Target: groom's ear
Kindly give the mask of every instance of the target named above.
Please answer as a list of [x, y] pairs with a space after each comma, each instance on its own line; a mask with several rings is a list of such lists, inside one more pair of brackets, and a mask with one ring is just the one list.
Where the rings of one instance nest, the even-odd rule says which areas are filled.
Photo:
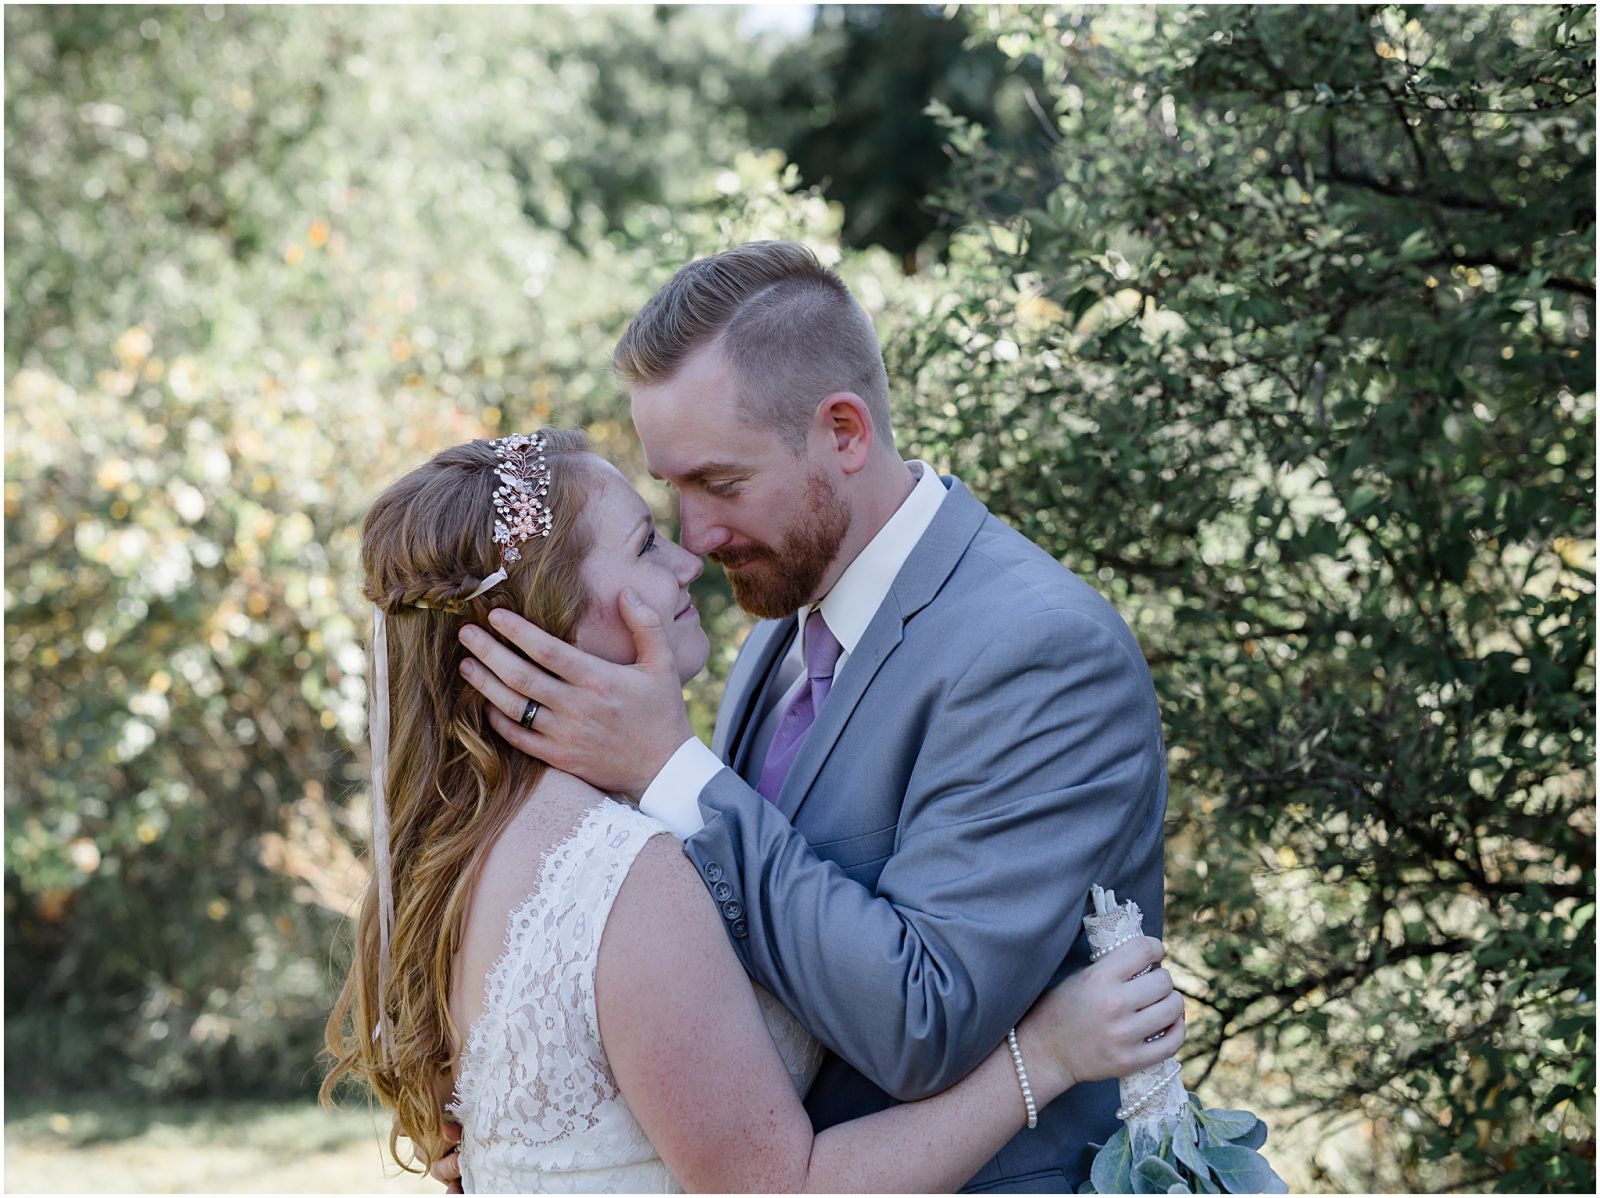
[[816, 418], [817, 428], [831, 450], [839, 456], [839, 465], [845, 474], [855, 473], [864, 467], [869, 458], [873, 443], [873, 429], [871, 417], [864, 401], [853, 392], [841, 391], [829, 394], [818, 406]]

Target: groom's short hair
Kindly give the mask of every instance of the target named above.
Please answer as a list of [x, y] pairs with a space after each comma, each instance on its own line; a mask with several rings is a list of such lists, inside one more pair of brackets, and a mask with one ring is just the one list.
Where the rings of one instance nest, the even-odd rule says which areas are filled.
[[647, 303], [630, 324], [613, 352], [613, 369], [624, 385], [659, 383], [673, 376], [693, 352], [714, 341], [733, 371], [750, 423], [773, 430], [797, 454], [804, 446], [809, 423], [818, 403], [829, 394], [849, 390], [865, 401], [878, 437], [892, 447], [887, 378], [881, 348], [869, 317], [835, 272], [823, 266], [807, 247], [788, 241], [755, 241], [684, 265]]

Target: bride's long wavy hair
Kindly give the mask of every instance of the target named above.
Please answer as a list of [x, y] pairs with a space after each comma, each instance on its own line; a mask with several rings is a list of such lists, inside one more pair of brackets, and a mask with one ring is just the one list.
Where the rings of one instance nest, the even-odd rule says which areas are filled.
[[[546, 768], [507, 745], [488, 723], [485, 700], [458, 672], [466, 653], [457, 636], [469, 621], [485, 628], [490, 610], [508, 607], [560, 639], [571, 641], [589, 599], [579, 571], [589, 548], [588, 525], [581, 519], [590, 478], [585, 459], [593, 451], [582, 432], [547, 428], [545, 457], [551, 473], [548, 503], [554, 520], [548, 536], [527, 541], [505, 580], [475, 600], [466, 598], [501, 562], [492, 538], [497, 460], [489, 441], [474, 441], [445, 450], [386, 489], [367, 514], [362, 531], [364, 595], [385, 613], [389, 669], [390, 752], [386, 777], [394, 916], [386, 993], [378, 994], [380, 932], [376, 880], [370, 884], [360, 905], [349, 972], [326, 1025], [326, 1054], [331, 1066], [320, 1089], [324, 1105], [344, 1078], [360, 1079], [395, 1116], [389, 1152], [409, 1172], [414, 1161], [402, 1160], [397, 1137], [409, 1137], [425, 1169], [445, 1152], [442, 1107], [461, 1038], [449, 1012], [452, 967], [480, 862]], [[392, 1038], [392, 1056], [375, 1033], [381, 1015]]]

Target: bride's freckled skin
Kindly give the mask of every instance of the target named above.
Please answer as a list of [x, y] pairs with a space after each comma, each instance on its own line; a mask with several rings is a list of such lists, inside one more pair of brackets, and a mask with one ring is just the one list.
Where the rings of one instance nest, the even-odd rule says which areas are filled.
[[611, 661], [627, 664], [635, 660], [634, 640], [619, 611], [619, 600], [624, 588], [631, 588], [659, 617], [674, 655], [681, 681], [687, 682], [705, 666], [710, 646], [687, 590], [703, 569], [700, 559], [658, 533], [649, 507], [616, 468], [596, 457], [591, 467], [598, 484], [586, 500], [583, 518], [588, 522], [592, 544], [581, 569], [591, 602], [579, 623], [575, 639], [576, 647]]

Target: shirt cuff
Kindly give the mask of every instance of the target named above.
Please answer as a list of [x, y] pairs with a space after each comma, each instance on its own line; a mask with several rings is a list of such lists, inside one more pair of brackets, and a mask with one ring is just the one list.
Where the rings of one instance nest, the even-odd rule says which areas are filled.
[[678, 749], [656, 776], [640, 799], [639, 811], [662, 823], [681, 840], [686, 840], [705, 826], [697, 797], [705, 787], [724, 767], [719, 758], [696, 737], [690, 737]]

